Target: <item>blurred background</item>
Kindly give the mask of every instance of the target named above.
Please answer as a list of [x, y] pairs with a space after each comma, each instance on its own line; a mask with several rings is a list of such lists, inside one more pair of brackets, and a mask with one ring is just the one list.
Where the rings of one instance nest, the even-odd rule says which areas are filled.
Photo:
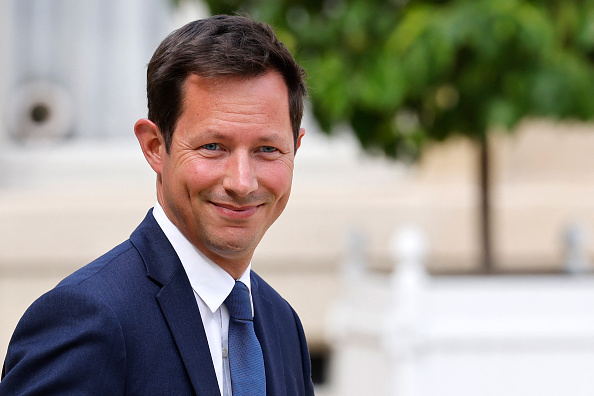
[[155, 201], [153, 172], [145, 162], [133, 134], [134, 121], [146, 116], [145, 89], [146, 65], [157, 45], [170, 31], [191, 20], [216, 13], [245, 12], [271, 25], [308, 72], [311, 98], [304, 123], [307, 132], [297, 156], [291, 204], [261, 242], [253, 261], [254, 268], [288, 299], [301, 316], [310, 346], [317, 394], [329, 396], [358, 395], [593, 395], [594, 380], [588, 371], [594, 362], [594, 280], [592, 276], [594, 205], [594, 1], [438, 0], [236, 0], [0, 0], [0, 355], [2, 359], [16, 323], [30, 303], [65, 276], [127, 238]]

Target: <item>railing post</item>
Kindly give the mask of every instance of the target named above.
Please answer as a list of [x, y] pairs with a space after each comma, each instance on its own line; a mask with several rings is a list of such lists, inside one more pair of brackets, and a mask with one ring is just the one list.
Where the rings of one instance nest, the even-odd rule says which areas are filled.
[[390, 246], [394, 265], [390, 286], [392, 299], [388, 313], [388, 322], [385, 328], [384, 340], [390, 355], [390, 359], [392, 366], [392, 396], [415, 396], [419, 345], [422, 343], [422, 329], [423, 299], [424, 289], [428, 280], [424, 265], [427, 254], [427, 242], [424, 233], [417, 227], [410, 226], [401, 229], [393, 235]]
[[564, 238], [565, 249], [564, 266], [567, 273], [574, 274], [583, 274], [591, 271], [591, 264], [588, 255], [588, 242], [589, 236], [586, 227], [580, 223], [574, 222], [569, 225], [565, 231]]

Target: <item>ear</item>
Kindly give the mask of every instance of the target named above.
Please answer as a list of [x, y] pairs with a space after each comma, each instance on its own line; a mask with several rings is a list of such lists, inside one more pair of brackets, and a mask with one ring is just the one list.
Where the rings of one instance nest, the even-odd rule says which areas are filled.
[[299, 134], [297, 140], [297, 144], [295, 150], [296, 152], [301, 145], [301, 141], [305, 133], [305, 129], [303, 128], [301, 128], [299, 132]]
[[161, 174], [164, 156], [167, 155], [164, 140], [158, 127], [151, 121], [147, 119], [140, 119], [135, 123], [134, 130], [135, 134], [139, 142], [144, 155], [147, 161], [151, 167], [157, 174]]

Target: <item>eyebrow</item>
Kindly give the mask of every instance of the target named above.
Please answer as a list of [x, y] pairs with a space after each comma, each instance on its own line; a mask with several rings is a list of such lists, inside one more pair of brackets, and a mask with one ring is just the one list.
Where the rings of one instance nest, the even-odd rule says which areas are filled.
[[279, 140], [283, 141], [282, 137], [278, 136], [280, 134], [276, 133], [274, 133], [264, 136], [260, 137], [256, 140], [260, 143], [274, 143], [279, 141]]
[[227, 136], [219, 132], [211, 130], [206, 130], [202, 136], [203, 136], [210, 139], [217, 140], [223, 140], [227, 138]]
[[[283, 140], [280, 132], [276, 131], [268, 133], [264, 136], [258, 137], [256, 141], [261, 144], [268, 143], [276, 143]], [[229, 138], [229, 135], [213, 130], [205, 131], [203, 136], [209, 139], [218, 140], [225, 140]], [[291, 137], [292, 139], [292, 134]]]

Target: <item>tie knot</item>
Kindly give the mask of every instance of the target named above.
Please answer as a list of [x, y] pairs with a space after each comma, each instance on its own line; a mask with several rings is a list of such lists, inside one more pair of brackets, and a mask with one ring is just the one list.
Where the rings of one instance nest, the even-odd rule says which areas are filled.
[[229, 312], [231, 318], [242, 320], [253, 320], [249, 291], [246, 285], [239, 281], [236, 281], [234, 286], [231, 292], [224, 302]]

